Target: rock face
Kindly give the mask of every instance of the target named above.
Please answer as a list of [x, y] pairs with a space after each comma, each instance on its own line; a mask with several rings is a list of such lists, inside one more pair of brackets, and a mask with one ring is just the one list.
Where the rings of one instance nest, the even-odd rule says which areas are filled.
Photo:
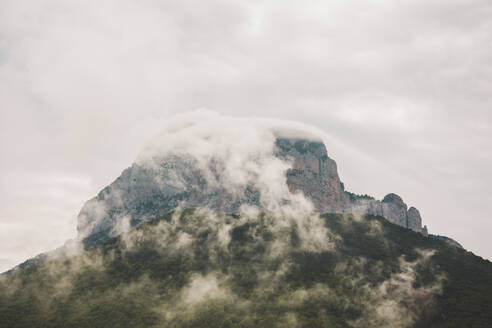
[[[223, 166], [221, 162], [212, 158], [207, 162], [206, 167], [191, 156], [170, 154], [159, 160], [158, 165], [148, 166], [135, 163], [124, 171], [111, 185], [105, 188], [94, 198], [88, 201], [81, 210], [78, 217], [78, 235], [86, 247], [92, 246], [118, 233], [127, 226], [134, 226], [173, 210], [180, 206], [189, 208], [204, 207], [228, 213], [237, 213], [243, 205], [263, 206], [262, 197], [266, 192], [253, 183], [247, 183], [236, 189], [226, 188], [229, 179], [223, 173]], [[321, 142], [298, 139], [277, 138], [272, 156], [278, 161], [290, 163], [290, 168], [285, 173], [285, 180], [279, 183], [286, 183], [289, 192], [293, 194], [302, 192], [307, 199], [311, 201], [317, 212], [365, 214], [380, 215], [390, 222], [422, 233], [422, 224], [419, 211], [413, 207], [407, 210], [407, 206], [398, 195], [388, 194], [381, 202], [367, 195], [361, 196], [345, 191], [337, 172], [337, 166], [334, 160], [328, 157], [325, 145]]]
[[399, 196], [395, 194], [391, 193], [391, 194], [386, 195], [382, 201], [383, 216], [389, 221], [395, 224], [402, 226], [407, 226], [407, 206]]
[[407, 206], [399, 195], [391, 193], [386, 195], [381, 202], [367, 195], [361, 196], [345, 191], [338, 175], [337, 168], [335, 161], [329, 158], [323, 143], [304, 140], [290, 140], [282, 139], [276, 141], [279, 151], [277, 156], [293, 160], [293, 168], [287, 172], [287, 182], [291, 191], [301, 190], [307, 198], [311, 200], [319, 212], [363, 214], [367, 214], [383, 216], [390, 222], [407, 228], [417, 232], [422, 232], [422, 220], [419, 212], [414, 206], [407, 210]]
[[418, 232], [422, 232], [423, 230], [421, 217], [419, 211], [415, 208], [411, 206], [407, 213], [407, 228]]
[[282, 159], [287, 160], [292, 162], [292, 168], [287, 171], [286, 175], [288, 188], [291, 192], [302, 191], [307, 198], [311, 200], [318, 211], [323, 212], [339, 213], [344, 211], [350, 204], [350, 198], [348, 194], [344, 192], [342, 183], [339, 178], [335, 161], [328, 157], [324, 144], [319, 142], [313, 142], [305, 140], [300, 140], [278, 139], [276, 143], [277, 147], [276, 156]]

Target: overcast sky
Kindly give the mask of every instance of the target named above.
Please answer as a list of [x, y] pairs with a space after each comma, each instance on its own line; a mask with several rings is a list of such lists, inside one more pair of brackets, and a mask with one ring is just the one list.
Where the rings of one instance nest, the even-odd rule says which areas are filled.
[[186, 1], [139, 1], [1, 0], [0, 9], [0, 272], [40, 252], [57, 247], [76, 235], [76, 217], [84, 202], [113, 180], [133, 161], [140, 150], [172, 115], [203, 107], [228, 116], [251, 116], [289, 119], [312, 125], [326, 132], [333, 140], [327, 147], [330, 156], [337, 161], [342, 180], [349, 191], [370, 194], [380, 199], [389, 192], [399, 193], [407, 203], [419, 209], [430, 232], [450, 236], [478, 255], [492, 260], [492, 195], [492, 1], [484, 0], [262, 1]]

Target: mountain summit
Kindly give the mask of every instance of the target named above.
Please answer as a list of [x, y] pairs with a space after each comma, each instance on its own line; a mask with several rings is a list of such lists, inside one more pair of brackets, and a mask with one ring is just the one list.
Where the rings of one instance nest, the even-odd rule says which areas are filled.
[[160, 136], [164, 141], [149, 146], [131, 167], [127, 168], [117, 179], [84, 205], [78, 216], [78, 239], [83, 241], [85, 247], [93, 246], [134, 226], [153, 219], [178, 208], [205, 208], [228, 214], [239, 214], [246, 211], [279, 212], [303, 212], [336, 213], [383, 216], [390, 222], [426, 235], [427, 229], [422, 227], [422, 221], [419, 211], [413, 207], [409, 208], [397, 194], [388, 194], [381, 202], [367, 195], [357, 195], [344, 190], [344, 185], [340, 180], [335, 161], [328, 156], [326, 147], [322, 140], [298, 128], [270, 125], [259, 127], [247, 121], [241, 127], [242, 131], [232, 131], [223, 126], [219, 129], [194, 122]]

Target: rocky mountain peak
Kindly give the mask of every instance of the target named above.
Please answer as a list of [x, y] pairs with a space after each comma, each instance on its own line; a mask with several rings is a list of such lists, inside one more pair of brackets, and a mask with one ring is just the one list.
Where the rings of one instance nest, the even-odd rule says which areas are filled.
[[[277, 137], [270, 152], [243, 154], [237, 160], [233, 153], [221, 158], [214, 156], [208, 157], [205, 161], [190, 154], [173, 152], [161, 157], [151, 164], [139, 162], [126, 169], [112, 184], [105, 188], [94, 198], [88, 201], [81, 210], [78, 217], [79, 240], [83, 240], [86, 247], [96, 244], [128, 228], [149, 220], [180, 207], [191, 208], [205, 207], [217, 211], [228, 213], [239, 213], [247, 206], [269, 211], [277, 209], [281, 205], [290, 204], [292, 209], [306, 206], [306, 199], [319, 213], [345, 213], [381, 215], [391, 222], [418, 232], [422, 231], [420, 212], [412, 207], [407, 211], [407, 206], [397, 194], [388, 194], [381, 202], [366, 195], [361, 196], [345, 191], [338, 174], [336, 162], [328, 156], [324, 142], [309, 139]], [[231, 165], [233, 159], [237, 161]]]

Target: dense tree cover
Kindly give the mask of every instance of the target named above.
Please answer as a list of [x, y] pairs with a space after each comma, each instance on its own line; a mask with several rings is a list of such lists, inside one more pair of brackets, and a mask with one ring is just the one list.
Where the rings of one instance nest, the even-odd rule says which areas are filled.
[[[392, 224], [380, 217], [368, 216], [361, 218], [331, 214], [321, 216], [321, 228], [304, 230], [302, 220], [286, 219], [279, 224], [276, 219], [264, 214], [252, 219], [235, 216], [208, 217], [191, 210], [168, 214], [74, 257], [54, 259], [25, 269], [0, 282], [0, 327], [302, 327], [492, 327], [492, 263], [438, 239], [433, 239]], [[327, 242], [323, 244], [311, 243], [321, 231]]]

